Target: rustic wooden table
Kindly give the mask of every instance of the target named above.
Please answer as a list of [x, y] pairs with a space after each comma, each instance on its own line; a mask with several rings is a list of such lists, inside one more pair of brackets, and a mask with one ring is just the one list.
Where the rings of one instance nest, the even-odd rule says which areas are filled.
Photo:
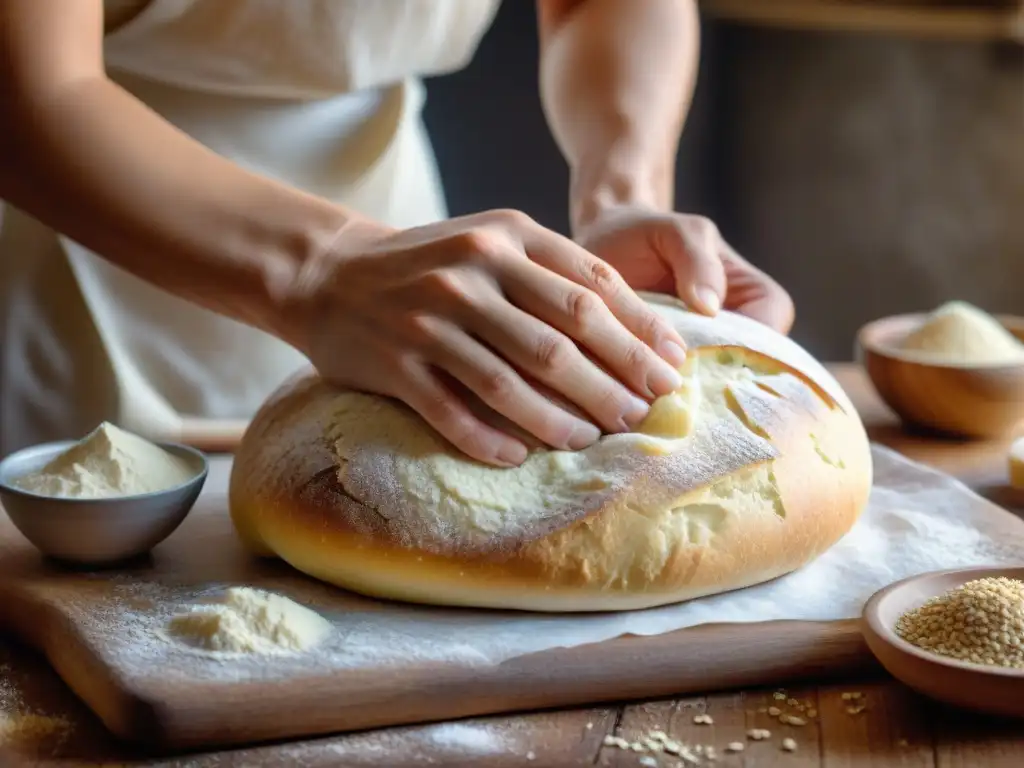
[[[483, 768], [514, 766], [683, 766], [689, 764], [663, 754], [657, 758], [602, 745], [607, 734], [633, 739], [659, 729], [680, 743], [716, 745], [716, 765], [726, 767], [927, 768], [1016, 768], [1024, 764], [1024, 726], [1015, 722], [999, 722], [946, 709], [922, 699], [881, 673], [876, 677], [805, 686], [780, 694], [773, 690], [734, 691], [687, 699], [618, 704], [585, 709], [477, 719], [422, 727], [406, 727], [289, 744], [167, 759], [148, 759], [116, 743], [37, 655], [6, 640], [0, 641], [0, 740], [4, 739], [3, 713], [14, 710], [45, 716], [36, 723], [36, 737], [23, 728], [20, 736], [0, 744], [0, 765], [64, 766], [131, 765], [208, 767], [289, 765], [304, 766], [479, 766]], [[1005, 443], [953, 443], [904, 433], [874, 395], [860, 369], [844, 364], [833, 369], [858, 406], [875, 440], [954, 475], [1002, 505], [1024, 513], [1023, 501], [1006, 488]], [[780, 724], [771, 707], [802, 714], [806, 725]], [[748, 739], [749, 729], [768, 729], [772, 735], [761, 742]], [[709, 713], [713, 724], [694, 724], [694, 714]], [[743, 752], [727, 752], [729, 742], [744, 742]], [[781, 749], [784, 737], [795, 741], [795, 752]]]

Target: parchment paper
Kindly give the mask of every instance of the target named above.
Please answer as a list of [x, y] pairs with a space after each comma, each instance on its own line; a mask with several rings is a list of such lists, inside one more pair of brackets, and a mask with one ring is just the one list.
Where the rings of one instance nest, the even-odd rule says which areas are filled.
[[[882, 446], [873, 446], [874, 483], [869, 506], [853, 529], [826, 554], [802, 569], [769, 583], [678, 605], [637, 612], [611, 614], [555, 615], [451, 609], [377, 602], [304, 581], [300, 591], [284, 590], [328, 616], [339, 629], [333, 641], [312, 658], [317, 664], [348, 668], [416, 665], [420, 660], [464, 665], [495, 664], [531, 652], [598, 642], [626, 634], [653, 635], [706, 623], [759, 622], [774, 620], [826, 621], [858, 617], [866, 600], [877, 590], [897, 580], [928, 571], [971, 566], [1014, 565], [1024, 564], [1024, 521], [979, 496], [957, 480], [909, 460]], [[288, 663], [260, 669], [259, 676], [285, 674]], [[122, 640], [139, 634], [121, 631]]]
[[456, 627], [462, 663], [475, 655], [479, 662], [497, 662], [523, 653], [602, 641], [625, 634], [652, 635], [708, 623], [759, 622], [774, 620], [828, 621], [860, 617], [864, 603], [878, 589], [912, 575], [951, 568], [1024, 564], [1024, 521], [978, 495], [956, 479], [909, 460], [886, 447], [872, 446], [875, 478], [869, 505], [854, 528], [828, 552], [802, 569], [769, 583], [678, 605], [630, 613], [570, 616], [549, 616], [460, 612], [428, 615], [418, 610], [393, 612], [376, 631], [398, 629], [397, 620], [420, 638], [420, 652], [450, 644], [452, 630]]
[[[415, 669], [422, 661], [464, 667], [497, 664], [515, 657], [552, 648], [591, 644], [624, 635], [653, 635], [708, 623], [743, 623], [782, 620], [828, 621], [858, 617], [866, 600], [878, 589], [911, 575], [949, 568], [1024, 564], [1024, 521], [977, 495], [957, 480], [904, 458], [887, 448], [875, 446], [873, 452], [875, 481], [868, 507], [854, 528], [828, 552], [803, 569], [766, 584], [677, 605], [637, 612], [561, 615], [453, 609], [382, 602], [357, 596], [298, 575], [260, 585], [286, 594], [329, 617], [336, 629], [329, 641], [311, 653], [275, 660], [217, 657], [188, 651], [178, 644], [158, 640], [166, 621], [177, 606], [231, 585], [219, 583], [184, 589], [135, 577], [119, 579], [106, 609], [93, 603], [81, 607], [78, 623], [96, 635], [96, 645], [109, 655], [111, 664], [145, 676], [157, 669], [162, 677], [240, 680], [283, 678], [312, 669]], [[157, 609], [135, 610], [127, 608], [126, 598], [147, 593]]]

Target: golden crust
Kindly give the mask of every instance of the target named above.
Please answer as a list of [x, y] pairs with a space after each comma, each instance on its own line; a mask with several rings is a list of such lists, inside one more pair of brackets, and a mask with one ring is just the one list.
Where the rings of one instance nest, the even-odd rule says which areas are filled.
[[[411, 545], [396, 528], [390, 508], [379, 512], [354, 497], [340, 480], [339, 460], [325, 431], [337, 393], [309, 372], [295, 377], [271, 397], [255, 417], [236, 456], [230, 487], [231, 514], [241, 537], [256, 553], [278, 556], [308, 575], [369, 595], [428, 603], [549, 611], [601, 611], [645, 608], [740, 588], [784, 575], [821, 555], [850, 529], [867, 501], [872, 475], [868, 442], [859, 418], [835, 380], [793, 342], [746, 327], [750, 321], [725, 315], [713, 321], [677, 311], [670, 314], [690, 344], [710, 342], [694, 355], [718, 355], [726, 346], [760, 373], [755, 380], [731, 384], [728, 397], [734, 440], [747, 440], [752, 449], [704, 483], [678, 455], [646, 457], [627, 486], [604, 496], [595, 510], [566, 510], [545, 520], [545, 528], [519, 532], [517, 540], [498, 547], [457, 550]], [[710, 441], [699, 450], [714, 457]]]

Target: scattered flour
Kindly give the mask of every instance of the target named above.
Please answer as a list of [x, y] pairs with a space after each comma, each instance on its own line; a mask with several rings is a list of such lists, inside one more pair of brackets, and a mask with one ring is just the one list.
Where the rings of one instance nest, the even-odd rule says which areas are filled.
[[902, 350], [924, 358], [962, 365], [995, 365], [1011, 363], [1024, 363], [1024, 345], [992, 316], [972, 305], [961, 301], [952, 301], [943, 305], [931, 313], [925, 322], [906, 336], [901, 345]]
[[195, 470], [186, 461], [139, 437], [104, 422], [85, 438], [51, 461], [40, 470], [16, 480], [15, 487], [41, 495], [71, 498], [108, 498], [161, 491], [184, 483], [195, 475]]
[[317, 645], [330, 633], [331, 624], [317, 613], [285, 597], [268, 592], [246, 587], [231, 587], [219, 602], [194, 606], [186, 612], [174, 616], [169, 623], [169, 633], [203, 649], [219, 652], [269, 654], [305, 651]]
[[508, 733], [486, 721], [479, 722], [457, 722], [443, 723], [423, 728], [421, 732], [435, 745], [459, 752], [481, 755], [495, 755], [505, 753], [510, 747]]
[[55, 739], [63, 738], [70, 730], [70, 723], [66, 718], [50, 716], [34, 713], [24, 713], [18, 714], [0, 713], [0, 746], [11, 746], [17, 748], [31, 747], [36, 748]]
[[72, 730], [72, 724], [66, 717], [48, 715], [38, 712], [26, 710], [20, 691], [9, 681], [11, 670], [5, 665], [0, 665], [0, 755], [5, 750], [13, 750], [18, 752], [39, 755], [51, 750], [56, 750]]

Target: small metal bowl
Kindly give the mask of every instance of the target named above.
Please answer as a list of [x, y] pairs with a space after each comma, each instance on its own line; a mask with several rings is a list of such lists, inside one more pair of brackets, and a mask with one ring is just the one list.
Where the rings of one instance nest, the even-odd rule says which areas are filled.
[[159, 447], [187, 461], [196, 473], [185, 483], [162, 491], [109, 498], [83, 499], [45, 496], [14, 487], [16, 480], [39, 469], [75, 444], [74, 440], [35, 445], [12, 454], [0, 462], [0, 501], [15, 527], [40, 551], [55, 559], [86, 565], [103, 565], [122, 561], [145, 554], [175, 531], [192, 508], [208, 477], [208, 462], [202, 453], [188, 446], [172, 443], [161, 443]]

